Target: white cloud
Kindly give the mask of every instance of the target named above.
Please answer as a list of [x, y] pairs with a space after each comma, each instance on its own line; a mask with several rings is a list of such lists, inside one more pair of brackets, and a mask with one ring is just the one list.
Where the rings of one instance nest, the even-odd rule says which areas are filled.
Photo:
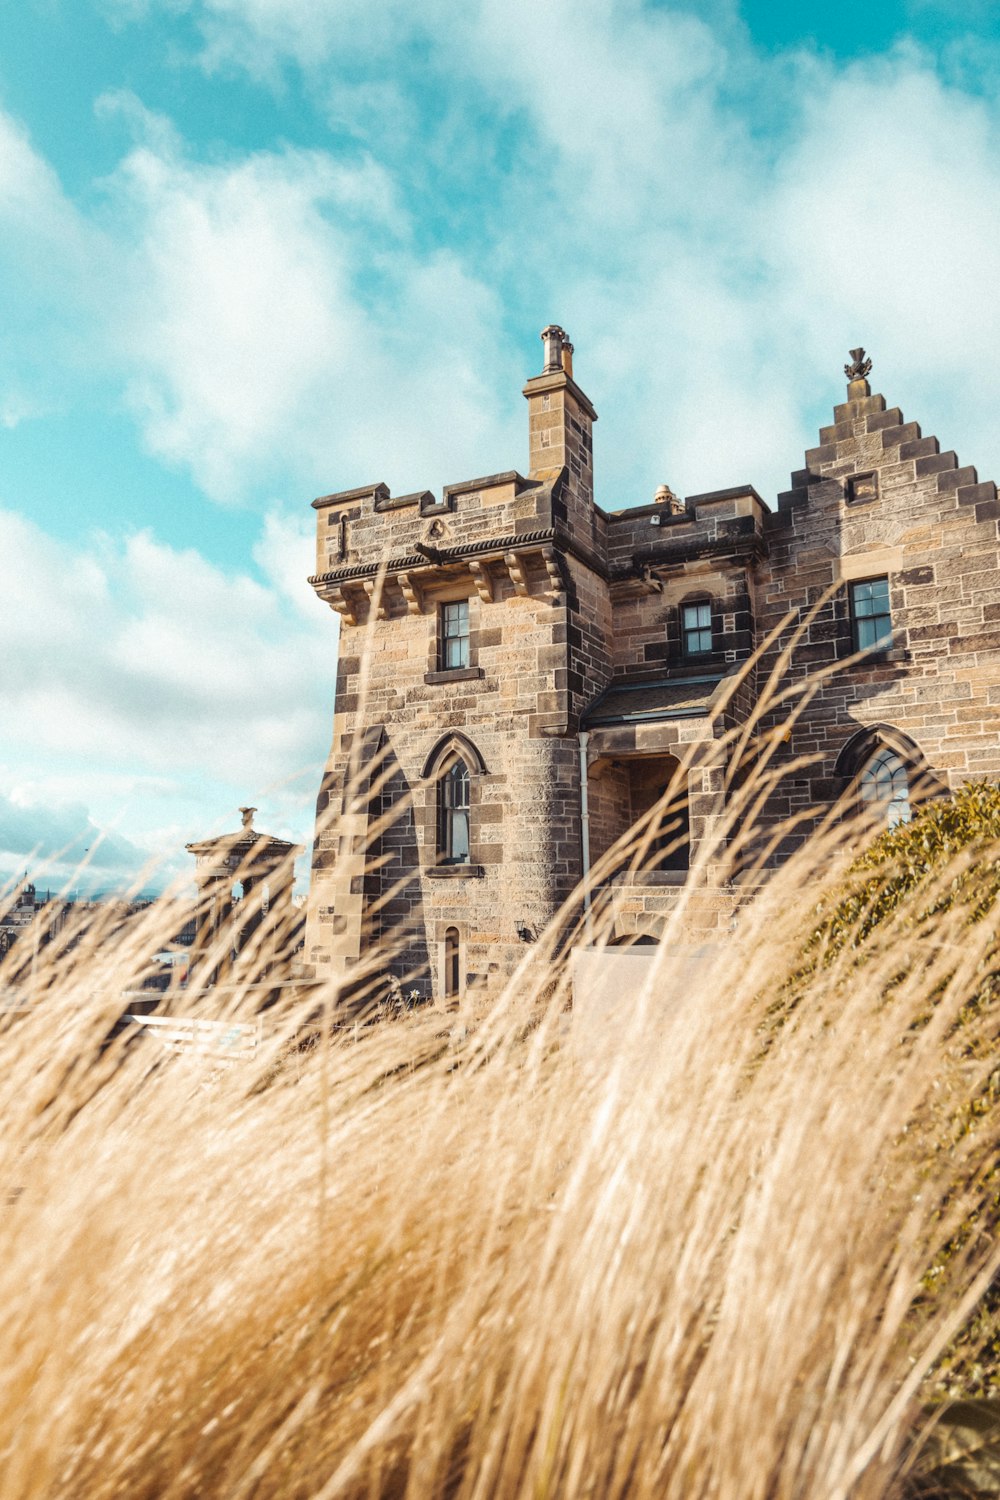
[[[423, 488], [524, 461], [519, 389], [535, 328], [555, 316], [577, 339], [579, 376], [606, 418], [598, 432], [599, 495], [614, 506], [644, 499], [661, 478], [688, 492], [749, 478], [773, 496], [840, 394], [839, 367], [851, 344], [869, 345], [888, 395], [987, 471], [1000, 465], [988, 393], [1000, 373], [997, 313], [981, 290], [997, 281], [996, 104], [943, 82], [934, 60], [910, 47], [845, 68], [804, 52], [774, 60], [755, 53], [729, 5], [691, 12], [629, 0], [489, 0], [460, 12], [435, 0], [417, 8], [388, 0], [201, 0], [186, 7], [201, 25], [216, 64], [307, 68], [321, 102], [383, 155], [283, 148], [206, 162], [195, 157], [172, 126], [125, 92], [104, 97], [101, 113], [126, 119], [139, 139], [106, 183], [103, 208], [87, 217], [71, 207], [22, 131], [4, 121], [9, 161], [0, 174], [0, 212], [12, 239], [56, 237], [91, 276], [69, 296], [82, 339], [88, 307], [102, 312], [90, 359], [118, 371], [148, 447], [223, 501], [307, 493], [385, 478], [395, 489]], [[0, 402], [1, 421], [47, 402], [30, 380]], [[366, 132], [363, 117], [387, 101], [389, 123]]]
[[[73, 399], [81, 372], [115, 378], [150, 449], [222, 501], [297, 501], [296, 514], [270, 506], [253, 553], [260, 576], [214, 568], [194, 549], [171, 549], [147, 532], [72, 548], [11, 513], [0, 513], [0, 583], [10, 624], [0, 683], [18, 739], [34, 747], [28, 800], [76, 804], [103, 827], [124, 802], [140, 810], [143, 846], [212, 831], [190, 823], [305, 768], [305, 799], [314, 795], [329, 728], [335, 628], [302, 581], [312, 567], [311, 494], [384, 478], [399, 492], [523, 464], [527, 444], [520, 383], [538, 367], [535, 331], [554, 317], [575, 337], [578, 376], [604, 416], [597, 434], [598, 498], [611, 508], [648, 500], [661, 480], [686, 493], [748, 480], [773, 499], [843, 390], [840, 368], [852, 344], [871, 348], [877, 387], [986, 474], [1000, 470], [993, 392], [1000, 380], [1000, 314], [989, 294], [1000, 274], [997, 103], [963, 86], [961, 68], [908, 47], [846, 67], [803, 51], [773, 59], [755, 52], [728, 1], [688, 10], [632, 0], [489, 0], [464, 8], [438, 0], [118, 0], [118, 17], [185, 10], [203, 26], [205, 66], [275, 79], [297, 65], [323, 119], [354, 134], [348, 151], [313, 120], [315, 146], [202, 156], [172, 123], [125, 91], [104, 95], [97, 112], [134, 135], [119, 166], [79, 208], [18, 124], [0, 113], [0, 253], [16, 294], [0, 295], [0, 425]], [[269, 793], [273, 831], [308, 829], [295, 787]]]
[[64, 843], [76, 851], [91, 843], [95, 826], [105, 829], [124, 818], [137, 845], [110, 834], [104, 864], [130, 874], [147, 854], [175, 854], [184, 841], [214, 831], [204, 825], [209, 804], [220, 824], [233, 821], [237, 804], [256, 799], [278, 825], [268, 831], [308, 834], [309, 810], [329, 737], [335, 624], [328, 609], [290, 610], [285, 593], [295, 566], [303, 579], [311, 569], [310, 549], [301, 529], [275, 518], [262, 541], [283, 577], [281, 587], [215, 568], [192, 549], [176, 551], [144, 532], [120, 542], [100, 538], [88, 549], [70, 548], [9, 511], [0, 511], [0, 591], [12, 607], [0, 672], [7, 730], [0, 737], [0, 762], [5, 762], [6, 800], [0, 808], [0, 852], [28, 853], [37, 846], [51, 856]]
[[148, 864], [150, 856], [117, 832], [98, 829], [84, 804], [69, 801], [33, 800], [18, 787], [9, 797], [0, 792], [0, 870], [36, 867], [70, 871], [85, 863], [99, 875], [128, 878], [137, 874]]

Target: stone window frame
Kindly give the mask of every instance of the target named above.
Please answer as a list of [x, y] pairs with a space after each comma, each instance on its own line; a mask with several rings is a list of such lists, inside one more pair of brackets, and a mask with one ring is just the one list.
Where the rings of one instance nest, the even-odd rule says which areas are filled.
[[[716, 599], [709, 593], [703, 590], [696, 593], [690, 594], [678, 601], [677, 611], [680, 659], [683, 664], [702, 664], [709, 660], [715, 652], [718, 636], [718, 609]], [[685, 622], [686, 611], [707, 608], [709, 619], [707, 627], [700, 623], [692, 627], [688, 627]], [[688, 634], [696, 632], [703, 634], [707, 628], [711, 642], [708, 647], [692, 651], [688, 647]]]
[[471, 779], [468, 766], [460, 755], [455, 755], [438, 777], [438, 811], [437, 850], [439, 862], [446, 865], [463, 865], [471, 863]]
[[439, 992], [444, 1001], [460, 1000], [466, 990], [466, 936], [460, 923], [448, 922], [439, 938]]
[[439, 646], [439, 670], [444, 671], [467, 669], [471, 665], [470, 652], [470, 614], [468, 597], [456, 600], [444, 601], [438, 604]]
[[[434, 591], [431, 618], [433, 623], [428, 650], [428, 667], [424, 677], [425, 685], [437, 685], [483, 678], [484, 672], [478, 664], [479, 628], [479, 599], [470, 583]], [[447, 605], [465, 602], [468, 608], [468, 663], [464, 666], [447, 668], [443, 666], [444, 632], [444, 610]]]
[[902, 730], [883, 722], [877, 722], [856, 730], [841, 748], [834, 767], [834, 779], [841, 789], [838, 795], [844, 797], [846, 810], [856, 816], [871, 818], [874, 800], [865, 795], [862, 783], [866, 773], [884, 752], [890, 752], [901, 765], [906, 776], [909, 810], [920, 801], [945, 794], [948, 788], [941, 778], [932, 771], [918, 743]]
[[[425, 760], [421, 778], [427, 787], [422, 822], [422, 845], [426, 856], [425, 875], [435, 879], [458, 879], [481, 878], [486, 874], [482, 862], [476, 858], [479, 841], [476, 815], [480, 802], [480, 781], [489, 772], [478, 749], [467, 736], [458, 731], [450, 731], [438, 740]], [[468, 776], [468, 805], [469, 855], [467, 860], [453, 863], [442, 857], [442, 833], [444, 778], [457, 761], [463, 764]]]
[[[891, 605], [890, 582], [888, 574], [880, 573], [874, 575], [848, 580], [848, 599], [852, 646], [854, 653], [868, 658], [874, 655], [880, 655], [894, 651], [895, 637]], [[859, 612], [858, 607], [857, 591], [872, 585], [885, 584], [885, 599], [886, 607], [884, 611]], [[882, 619], [888, 623], [888, 636], [879, 635], [868, 645], [861, 644], [861, 624]]]

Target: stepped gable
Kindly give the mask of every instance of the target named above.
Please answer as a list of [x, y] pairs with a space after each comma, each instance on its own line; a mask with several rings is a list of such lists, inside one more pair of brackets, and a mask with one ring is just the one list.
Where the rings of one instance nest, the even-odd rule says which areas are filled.
[[[984, 506], [996, 507], [997, 491], [993, 481], [980, 482], [974, 466], [960, 466], [955, 450], [941, 451], [937, 436], [923, 436], [919, 423], [906, 421], [899, 407], [888, 408], [883, 394], [872, 394], [867, 374], [854, 374], [848, 365], [848, 401], [834, 407], [834, 423], [820, 429], [818, 446], [805, 452], [805, 468], [792, 473], [790, 489], [778, 496], [779, 513], [803, 504], [833, 499], [857, 504], [917, 488], [925, 495], [954, 495], [955, 505], [976, 507], [976, 520], [997, 520], [1000, 509], [982, 510]], [[868, 474], [878, 476], [874, 486], [863, 483]], [[871, 360], [854, 361], [870, 373]], [[864, 350], [851, 351], [863, 357]]]

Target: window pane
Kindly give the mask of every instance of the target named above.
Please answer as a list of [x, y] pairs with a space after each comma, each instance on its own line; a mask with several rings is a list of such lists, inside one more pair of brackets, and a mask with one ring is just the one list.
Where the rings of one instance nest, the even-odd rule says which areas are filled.
[[871, 805], [881, 805], [887, 825], [892, 828], [910, 819], [910, 808], [907, 771], [904, 762], [892, 750], [884, 749], [869, 762], [861, 776], [860, 788], [863, 799]]
[[464, 763], [458, 760], [445, 774], [440, 784], [441, 811], [440, 844], [439, 852], [447, 863], [468, 862], [470, 851], [469, 795], [470, 786], [468, 771]]
[[446, 670], [469, 666], [469, 634], [468, 601], [464, 600], [443, 605], [441, 612], [441, 667]]
[[855, 649], [862, 650], [892, 647], [892, 626], [889, 599], [889, 586], [887, 577], [852, 584], [850, 593], [853, 622]]
[[450, 636], [466, 634], [468, 627], [468, 605], [466, 600], [444, 605], [445, 633]]
[[454, 637], [445, 639], [444, 646], [444, 669], [458, 668], [467, 665], [467, 641], [460, 637]]
[[454, 809], [451, 814], [450, 858], [456, 862], [463, 862], [468, 860], [470, 851], [469, 828], [469, 814], [466, 810]]
[[682, 606], [682, 638], [684, 655], [690, 655], [705, 653], [712, 651], [711, 606], [710, 600]]

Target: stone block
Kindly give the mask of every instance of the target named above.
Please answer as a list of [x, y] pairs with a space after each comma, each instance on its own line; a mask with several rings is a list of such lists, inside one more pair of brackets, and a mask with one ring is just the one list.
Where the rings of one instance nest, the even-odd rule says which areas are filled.
[[898, 456], [900, 460], [917, 459], [929, 456], [937, 456], [939, 452], [939, 440], [935, 437], [931, 436], [924, 438], [918, 438], [902, 442], [899, 447]]
[[996, 499], [997, 494], [995, 482], [987, 481], [963, 486], [957, 489], [957, 497], [959, 505], [976, 505]]

